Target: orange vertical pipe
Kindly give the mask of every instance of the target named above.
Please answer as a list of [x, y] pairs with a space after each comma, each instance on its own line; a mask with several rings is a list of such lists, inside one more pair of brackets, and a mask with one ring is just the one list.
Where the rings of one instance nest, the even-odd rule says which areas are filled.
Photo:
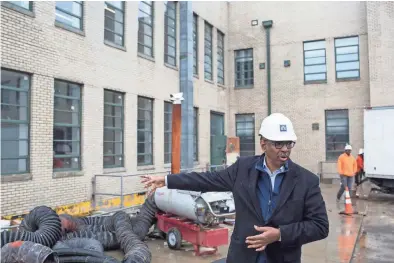
[[171, 172], [172, 174], [176, 174], [180, 173], [181, 163], [181, 106], [180, 102], [179, 104], [174, 103], [173, 105], [172, 118], [172, 145], [171, 166]]

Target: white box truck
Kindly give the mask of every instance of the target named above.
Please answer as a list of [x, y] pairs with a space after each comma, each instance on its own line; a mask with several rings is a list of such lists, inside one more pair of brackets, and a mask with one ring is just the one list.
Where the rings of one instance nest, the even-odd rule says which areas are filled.
[[372, 189], [387, 193], [394, 194], [394, 106], [388, 106], [386, 107], [372, 107], [364, 109], [364, 168], [366, 179], [379, 187], [379, 189]]

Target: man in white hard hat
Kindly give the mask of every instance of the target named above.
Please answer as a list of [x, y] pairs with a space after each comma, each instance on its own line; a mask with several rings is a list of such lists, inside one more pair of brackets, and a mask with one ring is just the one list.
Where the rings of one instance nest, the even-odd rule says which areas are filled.
[[314, 174], [291, 161], [289, 157], [297, 139], [292, 123], [287, 117], [279, 113], [274, 113], [264, 119], [259, 132], [261, 147], [264, 153], [260, 155], [239, 158], [234, 164], [223, 171], [199, 173], [195, 172], [164, 176], [144, 176], [142, 181], [147, 188], [151, 187], [155, 188], [165, 186], [171, 189], [177, 189], [207, 192], [225, 192], [232, 191], [235, 203], [236, 217], [235, 225], [226, 261], [228, 263], [246, 262], [251, 263], [264, 263], [301, 262], [301, 247], [305, 244], [326, 238], [329, 232], [329, 225], [325, 203], [321, 194], [318, 177]]
[[337, 163], [337, 169], [340, 176], [341, 183], [340, 188], [337, 194], [337, 201], [339, 201], [341, 197], [345, 190], [345, 188], [347, 185], [349, 192], [350, 197], [351, 195], [354, 178], [355, 174], [356, 176], [357, 168], [356, 159], [351, 155], [352, 147], [351, 145], [347, 144], [345, 147], [344, 152], [339, 157]]

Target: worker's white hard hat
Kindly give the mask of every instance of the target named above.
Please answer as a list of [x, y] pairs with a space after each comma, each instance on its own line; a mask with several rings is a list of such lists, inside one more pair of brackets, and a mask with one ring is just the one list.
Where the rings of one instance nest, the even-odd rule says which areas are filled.
[[297, 137], [294, 130], [293, 125], [289, 118], [284, 115], [280, 113], [273, 113], [267, 117], [262, 121], [259, 133], [262, 137], [272, 141], [296, 141]]
[[348, 144], [345, 146], [345, 150], [352, 150], [352, 146]]
[[363, 148], [360, 148], [359, 150], [359, 154], [363, 154], [364, 152]]

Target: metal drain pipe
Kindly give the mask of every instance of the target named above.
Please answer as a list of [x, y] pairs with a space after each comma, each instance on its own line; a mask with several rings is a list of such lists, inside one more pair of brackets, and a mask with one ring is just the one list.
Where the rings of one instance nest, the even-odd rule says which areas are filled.
[[271, 60], [270, 41], [270, 29], [272, 28], [273, 22], [272, 20], [268, 20], [262, 22], [264, 29], [265, 27], [266, 33], [266, 49], [267, 55], [266, 53], [267, 59], [266, 57], [267, 65], [267, 90], [268, 108], [268, 115], [270, 115], [272, 110], [271, 99]]

